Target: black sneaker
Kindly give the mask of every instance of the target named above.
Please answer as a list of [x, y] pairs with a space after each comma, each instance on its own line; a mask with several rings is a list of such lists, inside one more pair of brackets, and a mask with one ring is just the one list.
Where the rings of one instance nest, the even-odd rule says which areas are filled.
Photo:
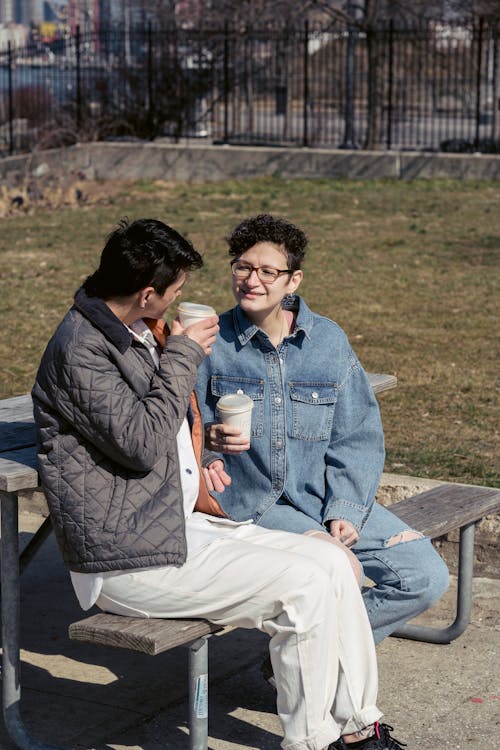
[[375, 733], [371, 736], [363, 740], [352, 743], [347, 743], [341, 738], [330, 745], [328, 750], [400, 750], [406, 746], [406, 744], [390, 736], [390, 732], [393, 731], [393, 727], [389, 725], [375, 722], [374, 727]]

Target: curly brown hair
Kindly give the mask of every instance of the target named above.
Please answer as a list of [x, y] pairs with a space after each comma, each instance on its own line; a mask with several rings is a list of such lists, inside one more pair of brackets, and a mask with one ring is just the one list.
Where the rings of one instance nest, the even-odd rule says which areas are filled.
[[229, 255], [238, 258], [247, 250], [260, 242], [269, 242], [283, 250], [287, 258], [287, 265], [290, 270], [299, 270], [305, 254], [305, 249], [308, 241], [304, 232], [292, 223], [284, 219], [274, 217], [268, 214], [261, 214], [254, 217], [247, 218], [237, 225], [226, 239], [229, 245]]

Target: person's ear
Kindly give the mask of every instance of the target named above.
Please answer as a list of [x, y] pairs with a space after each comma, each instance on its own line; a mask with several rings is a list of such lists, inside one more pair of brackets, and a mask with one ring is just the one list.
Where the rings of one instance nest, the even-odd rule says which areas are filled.
[[296, 270], [292, 275], [288, 287], [288, 292], [291, 294], [295, 293], [299, 286], [303, 278], [303, 272], [300, 270]]
[[139, 306], [141, 309], [145, 309], [150, 296], [155, 291], [153, 287], [149, 286], [139, 291]]

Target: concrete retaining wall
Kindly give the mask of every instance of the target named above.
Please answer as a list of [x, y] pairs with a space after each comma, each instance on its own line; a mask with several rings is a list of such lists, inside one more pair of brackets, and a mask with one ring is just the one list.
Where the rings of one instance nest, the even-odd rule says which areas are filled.
[[83, 173], [87, 179], [155, 179], [178, 180], [220, 180], [228, 178], [241, 179], [260, 176], [276, 176], [284, 178], [350, 178], [365, 179], [384, 178], [405, 179], [428, 178], [500, 179], [500, 156], [477, 154], [472, 155], [399, 152], [371, 152], [299, 148], [293, 149], [262, 147], [217, 146], [194, 143], [186, 144], [142, 143], [94, 143], [6, 158], [0, 161], [0, 176], [10, 182], [41, 173]]

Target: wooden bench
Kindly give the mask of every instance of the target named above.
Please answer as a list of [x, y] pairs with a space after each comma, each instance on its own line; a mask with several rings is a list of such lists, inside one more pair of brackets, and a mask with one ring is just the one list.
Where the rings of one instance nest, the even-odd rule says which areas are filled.
[[[461, 614], [460, 632], [445, 628], [446, 638], [440, 639], [417, 637], [421, 640], [448, 644], [463, 632], [469, 621], [464, 615], [470, 614], [473, 568], [474, 526], [486, 516], [500, 511], [500, 489], [479, 486], [446, 483], [389, 506], [389, 510], [414, 529], [433, 539], [440, 537], [456, 529], [460, 530], [458, 577], [458, 596], [461, 604], [457, 607]], [[203, 623], [205, 627], [214, 627], [202, 620], [159, 620], [123, 617], [115, 615], [99, 614], [74, 623], [68, 628], [71, 639], [88, 641], [105, 645], [123, 647], [153, 655], [216, 631], [199, 632], [194, 629], [194, 623]], [[418, 628], [418, 632], [438, 632], [442, 629]], [[174, 623], [179, 623], [178, 627], [174, 627]], [[411, 637], [408, 631], [405, 637]]]
[[[449, 643], [463, 633], [470, 621], [472, 594], [474, 531], [475, 524], [485, 516], [500, 511], [500, 490], [470, 485], [444, 484], [389, 506], [390, 510], [414, 529], [420, 531], [431, 538], [437, 538], [455, 529], [460, 528], [458, 583], [457, 588], [457, 614], [453, 623], [445, 629], [408, 624], [399, 629], [394, 636], [436, 643]], [[217, 629], [202, 620], [163, 620], [132, 618], [102, 613], [92, 616], [71, 624], [69, 628], [69, 638], [101, 645], [123, 647], [153, 655], [183, 644], [189, 646], [189, 721], [191, 750], [207, 750], [208, 718], [207, 689], [208, 682], [207, 637]]]
[[474, 554], [474, 537], [475, 525], [486, 516], [500, 511], [500, 489], [469, 485], [446, 483], [389, 506], [390, 510], [411, 527], [434, 539], [456, 529], [460, 529], [458, 564], [456, 617], [452, 624], [443, 628], [436, 628], [411, 624], [407, 624], [398, 629], [393, 636], [435, 643], [449, 643], [463, 633], [470, 622], [472, 603], [472, 589]]
[[179, 619], [161, 619], [128, 617], [103, 613], [94, 615], [71, 624], [68, 629], [70, 639], [102, 645], [129, 649], [153, 656], [182, 645], [188, 648], [188, 662], [189, 746], [190, 750], [206, 750], [208, 741], [208, 639], [211, 634], [223, 631], [222, 627], [214, 625], [202, 619], [183, 620]]

